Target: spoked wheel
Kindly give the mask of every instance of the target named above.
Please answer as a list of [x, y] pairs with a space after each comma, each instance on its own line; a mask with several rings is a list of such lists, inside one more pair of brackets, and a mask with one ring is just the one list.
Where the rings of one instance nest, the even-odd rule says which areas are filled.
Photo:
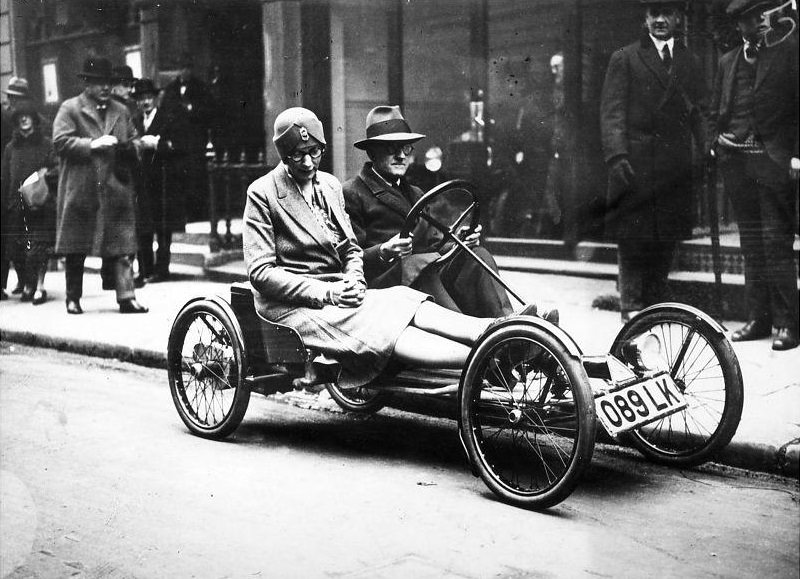
[[385, 406], [388, 399], [388, 393], [362, 386], [349, 388], [332, 383], [328, 383], [326, 386], [329, 393], [335, 402], [344, 410], [356, 413], [368, 414], [376, 412]]
[[669, 372], [687, 400], [688, 406], [683, 410], [633, 431], [629, 435], [631, 443], [648, 458], [659, 463], [680, 466], [693, 466], [705, 462], [730, 442], [739, 424], [743, 402], [743, 384], [741, 372], [735, 353], [725, 336], [700, 317], [688, 311], [674, 310], [653, 310], [635, 318], [621, 332], [612, 348], [612, 354], [623, 360], [623, 344], [647, 335], [651, 344], [657, 345], [657, 358]]
[[478, 345], [470, 359], [461, 383], [460, 400], [460, 432], [471, 462], [487, 486], [505, 501], [522, 507], [540, 509], [555, 505], [569, 496], [591, 460], [595, 438], [596, 419], [592, 393], [584, 369], [546, 329], [522, 323], [500, 328], [488, 336]]
[[249, 402], [250, 392], [243, 380], [246, 364], [242, 335], [237, 321], [215, 302], [208, 300], [202, 300], [188, 304], [177, 316], [170, 333], [167, 352], [169, 381], [172, 397], [181, 419], [193, 433], [206, 438], [223, 438], [235, 430], [243, 418]]

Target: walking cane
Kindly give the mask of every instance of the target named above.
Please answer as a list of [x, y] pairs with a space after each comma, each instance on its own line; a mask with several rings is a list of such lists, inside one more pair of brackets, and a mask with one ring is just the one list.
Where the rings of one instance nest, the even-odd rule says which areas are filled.
[[707, 182], [707, 193], [706, 198], [708, 211], [707, 212], [710, 223], [710, 230], [712, 257], [712, 264], [714, 276], [714, 302], [715, 312], [717, 319], [722, 318], [723, 314], [722, 285], [722, 268], [720, 246], [719, 220], [717, 202], [717, 165], [715, 156], [711, 156], [706, 164]]

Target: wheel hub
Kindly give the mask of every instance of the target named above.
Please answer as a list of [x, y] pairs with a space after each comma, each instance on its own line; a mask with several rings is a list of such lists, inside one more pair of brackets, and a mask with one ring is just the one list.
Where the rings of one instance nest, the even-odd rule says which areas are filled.
[[522, 418], [522, 412], [519, 408], [515, 408], [509, 412], [508, 416], [509, 420], [512, 424], [518, 424]]

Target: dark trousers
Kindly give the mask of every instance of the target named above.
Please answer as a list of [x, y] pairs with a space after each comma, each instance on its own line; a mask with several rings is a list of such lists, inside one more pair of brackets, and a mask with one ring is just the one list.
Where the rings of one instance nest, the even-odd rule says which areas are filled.
[[[118, 303], [135, 297], [132, 264], [129, 256], [125, 255], [108, 258], [104, 258], [104, 264], [109, 264], [105, 267], [111, 270]], [[66, 299], [76, 301], [82, 297], [84, 267], [86, 254], [66, 254], [65, 260]]]
[[[473, 316], [491, 318], [503, 316], [513, 312], [507, 291], [499, 284], [470, 256], [463, 252], [459, 252], [449, 261], [444, 264], [430, 264], [410, 286], [434, 297], [437, 304], [452, 310]], [[473, 248], [476, 254], [496, 272], [497, 266], [492, 255], [484, 247]]]
[[138, 256], [139, 268], [139, 275], [147, 277], [154, 273], [161, 276], [168, 276], [171, 257], [171, 245], [172, 231], [167, 229], [154, 234], [157, 245], [157, 250], [153, 252], [153, 234], [140, 235], [138, 244], [139, 248]]
[[618, 261], [619, 271], [618, 286], [620, 294], [620, 308], [622, 312], [637, 311], [654, 304], [670, 300], [668, 277], [676, 245], [675, 240], [641, 240], [623, 239], [618, 242]]
[[767, 154], [750, 154], [732, 153], [723, 155], [720, 165], [726, 190], [731, 200], [739, 230], [741, 251], [744, 257], [746, 305], [749, 319], [770, 321], [775, 327], [798, 328], [798, 308], [797, 269], [794, 261], [793, 246], [796, 215], [796, 198], [787, 168], [783, 168], [774, 163]]

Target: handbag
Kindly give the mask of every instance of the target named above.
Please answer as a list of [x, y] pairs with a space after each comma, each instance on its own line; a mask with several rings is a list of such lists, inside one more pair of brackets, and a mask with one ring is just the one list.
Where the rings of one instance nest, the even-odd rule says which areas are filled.
[[22, 184], [19, 189], [20, 194], [24, 204], [28, 208], [34, 210], [42, 208], [48, 201], [50, 197], [50, 190], [44, 177], [47, 171], [46, 167], [41, 169], [31, 174]]

